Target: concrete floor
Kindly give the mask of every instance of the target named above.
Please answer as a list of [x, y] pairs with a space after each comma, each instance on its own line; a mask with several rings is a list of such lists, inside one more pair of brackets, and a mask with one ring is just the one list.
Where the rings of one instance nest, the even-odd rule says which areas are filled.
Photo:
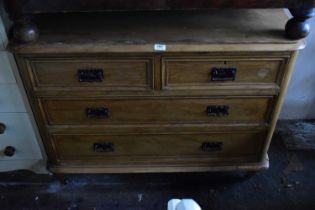
[[280, 138], [275, 135], [269, 154], [271, 164], [270, 169], [248, 179], [242, 178], [239, 173], [219, 173], [155, 174], [95, 175], [72, 175], [68, 177], [68, 184], [62, 184], [53, 177], [42, 175], [35, 175], [29, 172], [0, 173], [0, 210], [10, 209], [14, 210], [27, 209], [48, 209], [57, 210], [61, 209], [70, 210], [74, 209], [95, 210], [165, 210], [167, 201], [172, 198], [193, 198], [201, 205], [204, 210], [227, 210], [266, 209], [271, 210], [275, 209], [298, 210], [306, 209], [310, 210], [315, 209], [315, 151], [304, 151], [294, 152], [286, 150]]

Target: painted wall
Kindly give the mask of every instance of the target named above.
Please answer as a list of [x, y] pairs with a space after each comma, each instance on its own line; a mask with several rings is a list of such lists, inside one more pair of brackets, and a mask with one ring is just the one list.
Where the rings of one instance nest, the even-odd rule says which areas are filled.
[[299, 54], [295, 68], [289, 87], [288, 91], [286, 95], [285, 102], [279, 119], [315, 119], [315, 17], [309, 21], [311, 25], [311, 33], [307, 39], [307, 47], [299, 53]]
[[8, 16], [6, 12], [5, 11], [3, 4], [3, 0], [0, 0], [0, 15], [2, 19], [4, 25], [7, 31], [8, 31], [10, 26], [11, 26], [12, 22], [10, 21]]

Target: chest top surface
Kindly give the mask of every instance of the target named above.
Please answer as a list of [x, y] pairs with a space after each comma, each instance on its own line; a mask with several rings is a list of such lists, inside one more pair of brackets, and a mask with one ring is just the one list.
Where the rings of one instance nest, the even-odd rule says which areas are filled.
[[195, 11], [167, 12], [107, 13], [81, 14], [51, 15], [37, 16], [36, 23], [40, 30], [40, 34], [39, 39], [32, 43], [22, 44], [11, 42], [10, 48], [17, 53], [33, 53], [90, 52], [155, 52], [154, 45], [158, 43], [165, 44], [167, 52], [180, 51], [272, 51], [298, 50], [304, 47], [304, 40], [292, 40], [285, 38], [283, 26], [288, 19], [282, 9], [253, 9], [249, 10], [243, 9], [225, 9], [223, 10]]

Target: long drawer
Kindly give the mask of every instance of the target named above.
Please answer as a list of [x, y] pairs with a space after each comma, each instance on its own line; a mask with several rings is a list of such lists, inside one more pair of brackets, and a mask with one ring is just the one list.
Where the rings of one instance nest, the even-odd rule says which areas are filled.
[[87, 162], [94, 160], [104, 163], [112, 164], [141, 161], [146, 162], [158, 162], [164, 158], [169, 158], [168, 166], [180, 159], [191, 158], [204, 158], [208, 161], [229, 161], [245, 159], [250, 160], [258, 159], [261, 153], [264, 139], [266, 136], [266, 131], [257, 131], [249, 133], [244, 132], [234, 133], [206, 133], [184, 134], [177, 133], [171, 134], [110, 134], [106, 135], [102, 134], [98, 135], [94, 134], [75, 135], [55, 134], [52, 137], [58, 160], [71, 160]]
[[49, 57], [47, 58], [27, 58], [27, 63], [28, 69], [32, 79], [32, 83], [35, 88], [48, 88], [52, 89], [65, 88], [79, 89], [88, 88], [99, 88], [105, 90], [147, 90], [153, 88], [153, 58], [149, 57], [113, 57], [107, 58], [99, 57], [95, 58], [77, 57]]
[[268, 122], [270, 113], [269, 107], [273, 100], [271, 97], [245, 97], [235, 98], [187, 98], [181, 99], [173, 98], [153, 98], [131, 99], [125, 98], [113, 99], [65, 99], [43, 98], [40, 100], [43, 112], [49, 124], [54, 125], [63, 124], [67, 125], [96, 124], [126, 124], [149, 123], [263, 123]]
[[278, 79], [281, 74], [281, 70], [285, 61], [283, 58], [259, 58], [251, 57], [235, 58], [227, 56], [223, 58], [195, 56], [185, 57], [167, 57], [167, 56], [162, 59], [163, 67], [162, 71], [163, 73], [163, 82], [162, 82], [164, 89], [191, 89], [192, 87], [202, 89], [208, 89], [214, 87], [220, 86], [248, 84], [267, 84], [278, 83]]

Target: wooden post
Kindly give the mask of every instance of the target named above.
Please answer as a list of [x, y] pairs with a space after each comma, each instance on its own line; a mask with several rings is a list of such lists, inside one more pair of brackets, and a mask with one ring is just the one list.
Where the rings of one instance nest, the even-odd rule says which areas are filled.
[[293, 15], [293, 19], [292, 17], [287, 23], [285, 28], [286, 34], [287, 37], [291, 39], [298, 39], [305, 38], [310, 32], [310, 26], [307, 20], [315, 15], [315, 9], [313, 8], [291, 8], [293, 9], [289, 9], [291, 14]]

